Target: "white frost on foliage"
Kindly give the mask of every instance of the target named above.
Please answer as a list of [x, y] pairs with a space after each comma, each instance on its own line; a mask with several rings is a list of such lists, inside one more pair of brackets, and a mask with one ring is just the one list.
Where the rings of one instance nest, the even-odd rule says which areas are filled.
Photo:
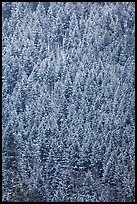
[[2, 103], [2, 129], [3, 133], [2, 142], [2, 185], [3, 201], [14, 202], [55, 202], [75, 202], [135, 202], [135, 122], [135, 80], [134, 76], [135, 66], [135, 6], [133, 2], [66, 2], [2, 2], [2, 21], [2, 47], [3, 60], [2, 69], [2, 92], [3, 96]]

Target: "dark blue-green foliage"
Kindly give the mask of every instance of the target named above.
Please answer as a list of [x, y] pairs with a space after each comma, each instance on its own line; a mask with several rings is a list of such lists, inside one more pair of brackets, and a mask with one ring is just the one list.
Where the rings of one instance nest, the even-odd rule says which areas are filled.
[[2, 197], [3, 201], [16, 202], [75, 202], [135, 202], [135, 106], [135, 8], [135, 2], [2, 2], [2, 9], [2, 124]]

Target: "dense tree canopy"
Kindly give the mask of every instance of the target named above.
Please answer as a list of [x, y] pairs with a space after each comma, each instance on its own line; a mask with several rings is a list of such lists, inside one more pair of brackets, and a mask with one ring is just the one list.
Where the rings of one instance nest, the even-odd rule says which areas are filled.
[[2, 9], [2, 123], [3, 132], [2, 141], [2, 167], [3, 201], [17, 202], [26, 201], [38, 202], [57, 201], [122, 202], [135, 202], [135, 146], [134, 142], [135, 134], [135, 80], [134, 76], [135, 66], [135, 6], [133, 2], [26, 2], [2, 2]]

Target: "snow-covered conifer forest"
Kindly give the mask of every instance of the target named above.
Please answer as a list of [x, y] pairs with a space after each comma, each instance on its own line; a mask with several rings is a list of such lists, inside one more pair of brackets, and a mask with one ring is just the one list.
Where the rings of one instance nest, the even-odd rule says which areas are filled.
[[135, 2], [34, 2], [2, 2], [2, 9], [2, 200], [12, 202], [50, 202], [59, 201], [72, 202], [76, 201], [91, 202], [135, 202], [135, 110], [135, 80], [134, 76], [135, 68]]

